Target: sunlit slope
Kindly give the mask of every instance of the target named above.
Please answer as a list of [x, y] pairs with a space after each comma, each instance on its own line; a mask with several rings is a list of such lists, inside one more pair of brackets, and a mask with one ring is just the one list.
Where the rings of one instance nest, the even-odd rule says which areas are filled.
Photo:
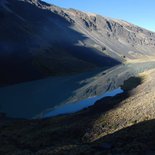
[[49, 76], [57, 76], [68, 75], [95, 69], [100, 67], [104, 69], [117, 65], [117, 64], [135, 59], [154, 58], [155, 37], [154, 33], [124, 21], [113, 19], [90, 13], [87, 13], [72, 9], [65, 9], [36, 0], [25, 0], [21, 1], [17, 0], [2, 0], [0, 3], [0, 14], [1, 18], [0, 33], [0, 55], [1, 85], [29, 81], [42, 78]]

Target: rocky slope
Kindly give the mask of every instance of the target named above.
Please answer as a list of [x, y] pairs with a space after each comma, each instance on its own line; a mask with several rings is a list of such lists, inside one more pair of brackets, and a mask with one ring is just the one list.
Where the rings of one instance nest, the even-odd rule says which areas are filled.
[[49, 75], [58, 75], [71, 74], [79, 72], [91, 70], [98, 67], [107, 67], [112, 66], [119, 63], [119, 62], [105, 55], [100, 53], [97, 49], [83, 46], [76, 45], [79, 40], [85, 40], [87, 36], [84, 36], [80, 33], [70, 28], [71, 23], [61, 16], [45, 8], [38, 2], [33, 3], [33, 1], [25, 1], [11, 0], [13, 1], [2, 0], [0, 6], [1, 23], [0, 30], [1, 35], [0, 38], [0, 49], [1, 51], [0, 56], [1, 84], [6, 83], [13, 83], [36, 79], [40, 79]]
[[97, 101], [95, 105], [77, 113], [52, 118], [43, 120], [19, 120], [9, 119], [1, 115], [0, 128], [0, 153], [5, 155], [27, 154], [38, 155], [42, 155], [46, 154], [50, 155], [63, 154], [70, 155], [74, 154], [78, 155], [83, 154], [91, 154], [95, 155], [102, 154], [113, 154], [111, 155], [120, 154], [124, 155], [127, 154], [154, 154], [154, 135], [155, 137], [154, 130], [154, 88], [150, 86], [155, 83], [153, 79], [155, 72], [153, 69], [152, 71], [146, 72], [140, 75], [140, 77], [127, 79], [122, 87], [127, 92], [113, 97], [108, 97], [99, 101]]
[[1, 18], [0, 33], [0, 65], [1, 75], [0, 80], [1, 85], [6, 84], [15, 83], [37, 79], [39, 79], [51, 75], [58, 75], [71, 74], [91, 70], [99, 67], [108, 68], [125, 61], [129, 59], [133, 59], [154, 56], [155, 38], [155, 33], [149, 31], [134, 25], [121, 20], [117, 20], [103, 17], [99, 15], [83, 12], [72, 9], [65, 9], [52, 5], [46, 3], [39, 0], [2, 0], [0, 3], [0, 14]]
[[[116, 59], [120, 59], [120, 57], [124, 58], [126, 57], [131, 59], [135, 58], [139, 58], [147, 56], [154, 56], [155, 38], [155, 33], [151, 32], [147, 30], [132, 24], [122, 20], [119, 20], [101, 16], [96, 14], [83, 12], [77, 10], [71, 9], [62, 9], [52, 5], [48, 7], [45, 2], [43, 8], [47, 8], [53, 12], [60, 15], [64, 18], [71, 23], [73, 23], [73, 27], [75, 30], [80, 32], [84, 34], [90, 39], [94, 41], [94, 42], [93, 46], [91, 43], [91, 45], [87, 42], [79, 42], [80, 46], [82, 44], [93, 47], [97, 48], [104, 53], [113, 57]], [[44, 3], [38, 2], [39, 3], [43, 4]]]
[[[155, 154], [154, 144], [155, 145], [154, 123], [155, 115], [154, 113], [155, 107], [154, 101], [155, 97], [154, 79], [155, 75], [154, 65], [155, 66], [154, 56], [155, 38], [155, 33], [149, 31], [121, 20], [117, 20], [103, 17], [94, 14], [81, 12], [73, 9], [63, 9], [56, 6], [47, 4], [38, 0], [0, 0], [0, 16], [2, 21], [0, 25], [0, 68], [1, 74], [0, 79], [1, 84], [6, 84], [42, 78], [48, 75], [59, 75], [70, 74], [97, 68], [101, 67], [105, 68], [114, 67], [88, 78], [81, 78], [75, 84], [76, 88], [71, 91], [77, 95], [70, 96], [73, 101], [78, 99], [85, 98], [96, 93], [112, 89], [121, 85], [125, 92], [114, 97], [108, 97], [97, 101], [95, 105], [73, 114], [60, 116], [41, 120], [31, 120], [7, 118], [2, 112], [0, 115], [0, 154], [7, 155], [47, 155], [63, 154], [70, 155], [75, 154], [79, 155], [84, 154], [88, 155], [92, 154], [126, 154]], [[46, 92], [50, 83], [42, 83], [40, 85], [37, 83], [33, 84], [33, 93], [29, 93], [33, 96], [34, 90], [37, 92]], [[14, 105], [11, 101], [11, 106], [7, 106], [4, 101], [1, 105], [7, 107], [8, 112], [16, 110]], [[25, 111], [31, 111], [26, 102], [19, 103]], [[25, 93], [29, 91], [30, 87], [24, 87]], [[21, 89], [18, 90], [13, 96], [17, 96]], [[124, 63], [123, 65], [115, 66], [115, 64]], [[58, 90], [57, 96], [61, 99], [60, 95]], [[138, 77], [131, 77], [139, 73]], [[71, 82], [64, 79], [67, 84]], [[42, 110], [42, 103], [40, 103], [40, 107]], [[71, 78], [74, 82], [76, 78]], [[44, 102], [44, 107], [48, 108]]]

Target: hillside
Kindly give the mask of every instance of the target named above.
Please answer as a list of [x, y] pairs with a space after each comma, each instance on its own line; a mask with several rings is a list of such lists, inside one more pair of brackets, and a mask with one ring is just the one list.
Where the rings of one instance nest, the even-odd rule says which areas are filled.
[[0, 37], [1, 47], [0, 64], [1, 76], [0, 78], [1, 84], [9, 84], [16, 83], [38, 79], [44, 78], [48, 76], [52, 76], [69, 75], [76, 73], [87, 71], [101, 67], [105, 68], [119, 64], [119, 62], [99, 52], [97, 49], [83, 46], [78, 46], [77, 44], [79, 40], [86, 40], [86, 36], [84, 36], [80, 33], [70, 28], [72, 24], [64, 18], [59, 15], [52, 12], [46, 9], [39, 5], [39, 2], [32, 4], [28, 1], [24, 1], [12, 0], [13, 1], [2, 0], [1, 3], [1, 23], [0, 30], [1, 35]]
[[59, 154], [77, 154], [75, 155], [84, 154], [116, 154], [149, 154], [154, 153], [154, 101], [154, 89], [150, 86], [155, 84], [153, 79], [155, 72], [153, 69], [140, 75], [136, 78], [131, 78], [124, 83], [123, 88], [128, 91], [114, 97], [108, 97], [99, 101], [97, 101], [95, 105], [77, 113], [41, 120], [21, 120], [9, 119], [1, 116], [0, 131], [1, 144], [0, 153], [13, 155], [16, 154], [48, 154], [52, 155]]
[[0, 14], [1, 18], [0, 33], [0, 40], [1, 44], [0, 48], [1, 52], [0, 55], [1, 85], [11, 84], [16, 83], [44, 78], [48, 76], [57, 76], [68, 75], [93, 70], [97, 68], [103, 68], [103, 69], [111, 67], [130, 59], [137, 59], [146, 57], [150, 58], [154, 57], [155, 37], [154, 33], [124, 21], [104, 17], [95, 14], [87, 13], [72, 9], [65, 9], [36, 0], [25, 0], [21, 1], [17, 0], [2, 0], [0, 3]]
[[[154, 130], [155, 126], [155, 79], [155, 55], [154, 51], [155, 47], [155, 33], [125, 21], [102, 16], [92, 13], [84, 12], [73, 9], [67, 9], [52, 5], [39, 0], [0, 0], [0, 15], [1, 19], [0, 30], [0, 87], [0, 107], [0, 154], [5, 155], [129, 155], [151, 155], [155, 154], [155, 134]], [[106, 93], [118, 88], [121, 89], [121, 93], [111, 96], [106, 96], [96, 101], [90, 106], [86, 106], [81, 111], [45, 118], [45, 114], [62, 106], [77, 103]]]

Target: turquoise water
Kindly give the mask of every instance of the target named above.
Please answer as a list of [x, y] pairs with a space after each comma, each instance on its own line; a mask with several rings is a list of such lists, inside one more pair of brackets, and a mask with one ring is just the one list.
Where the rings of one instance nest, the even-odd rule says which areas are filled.
[[123, 93], [123, 90], [120, 88], [116, 88], [118, 89], [115, 89], [111, 91], [104, 93], [100, 95], [88, 98], [78, 102], [74, 102], [69, 104], [64, 104], [66, 105], [59, 106], [47, 111], [42, 113], [41, 116], [41, 117], [45, 118], [59, 115], [63, 114], [67, 114], [76, 112], [81, 110], [85, 108], [93, 105], [96, 101], [105, 97], [111, 96], [115, 96], [115, 95]]
[[53, 108], [60, 105], [71, 96], [72, 96], [74, 91], [82, 87], [85, 84], [81, 84], [81, 81], [88, 79], [95, 76], [98, 73], [100, 73], [100, 71], [96, 71], [92, 72], [89, 72], [71, 76], [57, 77], [50, 77], [45, 79], [22, 83], [5, 87], [1, 87], [0, 90], [0, 112], [6, 113], [7, 116], [17, 118], [26, 118], [30, 119], [39, 114], [47, 109]]

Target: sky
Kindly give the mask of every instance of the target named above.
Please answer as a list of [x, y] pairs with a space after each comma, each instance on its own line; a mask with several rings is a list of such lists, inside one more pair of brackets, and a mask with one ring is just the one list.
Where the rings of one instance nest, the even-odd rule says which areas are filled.
[[90, 12], [113, 18], [120, 19], [130, 22], [134, 24], [142, 27], [155, 32], [155, 0], [43, 0], [46, 2], [65, 8], [72, 8], [77, 9], [83, 11]]

